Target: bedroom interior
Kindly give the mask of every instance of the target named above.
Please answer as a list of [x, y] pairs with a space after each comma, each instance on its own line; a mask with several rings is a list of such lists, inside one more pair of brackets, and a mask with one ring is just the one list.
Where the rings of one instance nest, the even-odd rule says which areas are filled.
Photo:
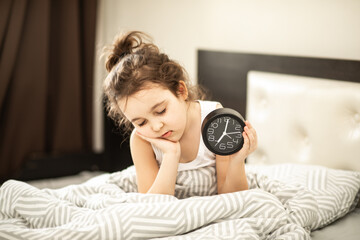
[[[81, 220], [76, 224], [87, 233], [86, 224], [100, 228], [97, 233], [89, 231], [87, 237], [116, 238], [117, 236], [156, 238], [166, 236], [200, 239], [204, 236], [242, 238], [236, 234], [253, 231], [252, 237], [276, 239], [276, 235], [286, 238], [288, 234], [295, 239], [358, 239], [360, 222], [360, 5], [358, 1], [306, 1], [306, 3], [289, 3], [289, 5], [279, 7], [286, 2], [278, 0], [271, 4], [264, 1], [227, 1], [225, 6], [216, 1], [184, 1], [183, 4], [172, 2], [165, 4], [159, 0], [148, 3], [146, 1], [97, 1], [96, 34], [92, 47], [96, 49], [91, 79], [95, 79], [92, 88], [91, 142], [74, 152], [45, 152], [29, 156], [18, 169], [1, 177], [2, 183], [9, 179], [21, 180], [17, 183], [11, 182], [2, 190], [21, 203], [19, 213], [40, 229], [51, 223], [42, 222], [30, 214], [36, 211], [25, 206], [36, 198], [27, 198], [16, 191], [11, 191], [11, 186], [49, 200], [51, 204], [60, 204], [59, 214], [65, 214], [60, 208], [67, 208], [52, 198], [72, 198], [69, 202], [89, 198], [85, 204], [88, 208], [103, 208], [107, 214], [88, 217], [91, 221]], [[258, 222], [252, 226], [245, 216], [261, 216], [260, 212], [247, 212], [244, 210], [226, 215], [231, 220], [222, 222], [214, 216], [221, 218], [206, 208], [216, 208], [212, 200], [217, 203], [220, 200], [203, 197], [203, 202], [194, 199], [194, 210], [203, 204], [204, 212], [210, 211], [209, 216], [199, 210], [199, 215], [204, 218], [187, 217], [188, 222], [175, 222], [175, 218], [165, 227], [156, 221], [156, 227], [141, 224], [140, 220], [152, 219], [143, 204], [137, 206], [149, 215], [139, 217], [139, 225], [129, 225], [127, 230], [120, 225], [127, 226], [123, 219], [113, 215], [120, 210], [113, 207], [113, 214], [110, 205], [115, 203], [149, 203], [159, 213], [177, 207], [186, 213], [191, 212], [192, 208], [175, 204], [174, 198], [138, 197], [134, 195], [105, 195], [113, 192], [112, 186], [106, 185], [103, 190], [94, 189], [103, 186], [105, 179], [112, 178], [125, 183], [128, 179], [115, 173], [132, 165], [127, 139], [107, 116], [102, 105], [100, 86], [105, 73], [101, 62], [95, 61], [101, 56], [98, 49], [111, 42], [114, 34], [121, 30], [140, 29], [150, 34], [174, 59], [178, 59], [188, 69], [189, 77], [207, 88], [211, 94], [211, 99], [221, 102], [224, 106], [238, 110], [243, 116], [250, 120], [259, 133], [259, 149], [246, 160], [250, 183], [270, 193], [269, 187], [274, 183], [278, 188], [271, 193], [282, 202], [290, 215], [288, 208], [298, 209], [297, 198], [305, 202], [317, 201], [318, 207], [316, 210], [304, 205], [304, 211], [292, 217], [297, 224], [303, 226], [299, 229], [289, 225], [287, 229], [275, 213], [282, 215], [276, 204], [269, 206], [274, 212], [264, 213], [274, 223]], [[11, 221], [22, 223], [12, 212], [17, 206], [0, 206], [0, 216], [11, 215], [9, 222], [0, 222], [0, 235], [16, 237], [26, 234]], [[158, 14], [170, 18], [175, 13], [167, 9], [187, 10], [189, 21], [195, 21], [184, 30], [179, 31], [186, 20], [182, 18], [183, 11], [175, 14], [176, 17], [166, 23], [157, 17]], [[246, 196], [224, 196], [225, 203], [252, 196], [268, 197], [252, 191]], [[50, 232], [29, 230], [30, 237], [46, 236]], [[47, 192], [52, 196], [43, 197], [40, 188], [61, 189]], [[68, 232], [80, 238], [83, 235], [72, 228], [66, 229]], [[275, 183], [270, 181], [272, 178], [290, 185], [277, 185]], [[22, 184], [23, 180], [40, 190], [31, 189]], [[246, 206], [261, 209], [261, 202]], [[108, 223], [109, 226], [100, 225], [97, 220]], [[145, 10], [153, 7], [158, 10], [153, 12]], [[123, 189], [131, 189], [131, 186], [120, 186]], [[52, 226], [64, 224], [54, 221]], [[251, 226], [243, 229], [243, 223]], [[241, 215], [245, 220], [236, 220]], [[13, 232], [4, 229], [13, 227]], [[69, 215], [77, 214], [67, 210]], [[318, 214], [317, 220], [311, 215]], [[175, 228], [174, 224], [184, 228]], [[292, 195], [295, 190], [299, 195]], [[87, 191], [89, 195], [81, 195]], [[288, 199], [282, 198], [288, 194]]]

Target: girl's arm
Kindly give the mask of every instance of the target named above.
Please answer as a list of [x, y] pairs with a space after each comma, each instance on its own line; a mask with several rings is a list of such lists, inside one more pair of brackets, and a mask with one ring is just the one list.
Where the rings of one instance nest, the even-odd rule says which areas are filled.
[[165, 194], [174, 195], [175, 191], [175, 185], [180, 154], [180, 145], [169, 141], [162, 142], [166, 140], [159, 140], [160, 143], [167, 144], [166, 146], [169, 151], [163, 153], [162, 165], [159, 167], [154, 155], [153, 150], [149, 141], [159, 141], [155, 139], [148, 139], [135, 133], [135, 129], [130, 138], [130, 146], [132, 158], [136, 169], [138, 192], [143, 193], [148, 193]]
[[217, 183], [218, 189], [219, 194], [223, 193], [227, 193], [245, 190], [249, 189], [245, 172], [245, 160], [248, 155], [254, 151], [257, 147], [257, 137], [255, 129], [251, 125], [247, 120], [246, 125], [244, 129], [245, 130], [243, 134], [244, 140], [244, 144], [242, 149], [238, 152], [232, 155], [228, 156], [216, 156]]

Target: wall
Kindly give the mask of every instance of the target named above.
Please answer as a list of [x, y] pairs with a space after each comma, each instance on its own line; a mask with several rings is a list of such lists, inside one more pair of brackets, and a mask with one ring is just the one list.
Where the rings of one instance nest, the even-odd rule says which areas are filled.
[[[197, 55], [197, 49], [204, 49], [297, 56], [360, 60], [360, 0], [306, 0], [300, 1], [278, 0], [184, 0], [180, 1], [172, 0], [100, 0], [97, 31], [97, 53], [99, 58], [99, 49], [106, 44], [110, 44], [117, 33], [129, 30], [140, 30], [149, 33], [153, 38], [155, 43], [172, 58], [181, 63], [187, 70], [191, 79], [196, 83]], [[97, 66], [95, 70], [95, 84], [94, 121], [94, 150], [102, 151], [102, 127], [101, 82], [105, 75], [103, 60], [96, 62]]]

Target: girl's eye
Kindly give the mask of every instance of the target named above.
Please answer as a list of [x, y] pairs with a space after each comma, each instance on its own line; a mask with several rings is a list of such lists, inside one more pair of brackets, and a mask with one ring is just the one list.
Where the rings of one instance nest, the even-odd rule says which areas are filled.
[[166, 112], [166, 108], [165, 107], [162, 111], [157, 113], [157, 114], [161, 114], [160, 115], [165, 113]]
[[137, 125], [141, 126], [140, 127], [144, 125], [145, 125], [146, 121], [144, 119], [144, 121]]

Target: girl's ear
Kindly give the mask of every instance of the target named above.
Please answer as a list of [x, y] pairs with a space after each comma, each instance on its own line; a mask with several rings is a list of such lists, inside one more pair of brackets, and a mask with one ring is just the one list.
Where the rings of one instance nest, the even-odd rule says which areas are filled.
[[182, 80], [180, 80], [178, 86], [178, 91], [177, 89], [178, 96], [182, 98], [183, 100], [187, 100], [188, 96], [188, 90], [186, 85], [184, 81]]

